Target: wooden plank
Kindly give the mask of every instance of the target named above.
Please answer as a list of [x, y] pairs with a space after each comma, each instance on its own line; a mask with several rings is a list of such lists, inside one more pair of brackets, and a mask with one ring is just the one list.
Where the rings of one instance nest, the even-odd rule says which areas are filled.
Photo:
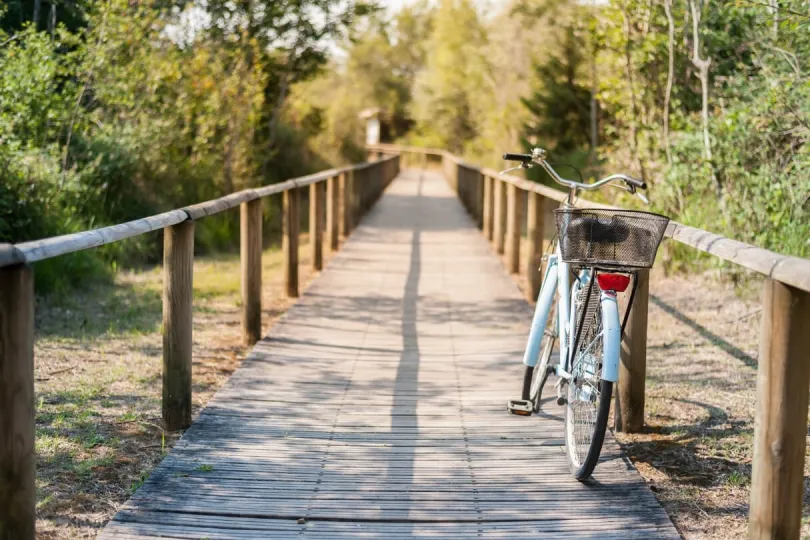
[[323, 188], [325, 187], [323, 181], [309, 185], [310, 209], [309, 221], [310, 235], [310, 253], [311, 263], [314, 270], [319, 271], [323, 268], [323, 228], [322, 217], [324, 204], [323, 197]]
[[166, 229], [164, 237], [163, 337], [163, 390], [162, 411], [165, 428], [170, 431], [185, 429], [191, 424], [192, 406], [191, 391], [193, 292], [193, 269], [194, 221], [185, 221]]
[[763, 313], [757, 381], [753, 464], [749, 519], [749, 538], [757, 540], [799, 538], [802, 516], [803, 477], [808, 415], [808, 387], [810, 383], [810, 294], [774, 280], [766, 280], [763, 286]]
[[[637, 433], [643, 429], [644, 419], [646, 370], [647, 326], [649, 295], [649, 269], [638, 270], [637, 277], [638, 282], [635, 296], [621, 345], [619, 375], [614, 413], [615, 429], [622, 432]], [[627, 308], [625, 294], [623, 306], [620, 312], [624, 313]]]
[[15, 265], [0, 269], [0, 540], [33, 540], [35, 536], [35, 509], [36, 497], [35, 468], [36, 458], [34, 449], [35, 431], [34, 356], [33, 352], [34, 318], [34, 302], [33, 271], [29, 266]]
[[297, 188], [283, 192], [283, 235], [282, 240], [283, 266], [286, 294], [290, 297], [297, 297], [299, 293], [299, 277], [298, 260], [300, 221], [300, 193]]
[[241, 204], [240, 225], [241, 294], [242, 304], [242, 316], [241, 321], [243, 341], [245, 345], [251, 346], [261, 339], [262, 325], [262, 203], [260, 198]]

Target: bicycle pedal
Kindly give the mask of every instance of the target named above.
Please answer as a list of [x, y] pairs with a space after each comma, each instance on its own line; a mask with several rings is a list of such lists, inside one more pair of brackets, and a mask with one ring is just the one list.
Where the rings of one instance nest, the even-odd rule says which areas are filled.
[[531, 416], [533, 412], [533, 403], [529, 400], [509, 400], [507, 407], [507, 411], [513, 414], [523, 416]]

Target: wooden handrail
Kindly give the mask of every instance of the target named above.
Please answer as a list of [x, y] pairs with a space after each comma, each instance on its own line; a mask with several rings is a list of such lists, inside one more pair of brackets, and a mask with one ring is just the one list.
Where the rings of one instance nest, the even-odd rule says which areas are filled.
[[[666, 231], [665, 236], [695, 249], [810, 293], [810, 260], [781, 254], [762, 248], [724, 237], [714, 233], [672, 221]], [[478, 171], [483, 175], [517, 187], [528, 192], [533, 192], [552, 200], [560, 202], [566, 199], [567, 194], [562, 191], [512, 175], [501, 175], [494, 169], [478, 167], [444, 151], [432, 149], [420, 149], [394, 145], [378, 145], [373, 148], [387, 149], [447, 157], [457, 165]], [[618, 207], [580, 199], [579, 204], [584, 207], [614, 209]]]
[[[288, 180], [280, 183], [242, 191], [175, 210], [111, 226], [38, 240], [12, 244], [0, 244], [0, 267], [35, 262], [82, 250], [101, 246], [178, 224], [189, 219], [195, 220], [235, 208], [246, 202], [322, 182], [348, 171], [364, 170], [380, 162], [358, 164], [341, 168], [335, 168], [309, 175]], [[394, 159], [398, 156], [391, 156], [381, 161]]]
[[[0, 445], [0, 478], [11, 479], [0, 490], [0, 538], [33, 540], [35, 533], [34, 373], [33, 346], [34, 324], [34, 273], [30, 263], [114, 242], [164, 228], [163, 353], [163, 419], [166, 430], [184, 429], [190, 424], [192, 407], [193, 251], [195, 221], [240, 206], [240, 249], [242, 284], [242, 323], [243, 343], [250, 345], [261, 337], [261, 264], [262, 230], [261, 198], [284, 193], [284, 261], [285, 285], [288, 296], [298, 296], [298, 241], [301, 192], [305, 188], [315, 194], [310, 200], [311, 242], [320, 242], [319, 223], [329, 217], [330, 251], [338, 248], [338, 211], [342, 211], [346, 225], [343, 232], [347, 235], [399, 171], [399, 154], [372, 162], [324, 171], [273, 185], [247, 190], [168, 212], [108, 227], [13, 245], [0, 243], [0, 441], [16, 441], [13, 445]], [[323, 191], [323, 183], [331, 186], [325, 205], [317, 193]], [[321, 246], [312, 248], [317, 262]]]
[[[780, 254], [676, 222], [670, 222], [665, 237], [767, 277], [763, 285], [763, 311], [757, 381], [753, 467], [749, 519], [749, 538], [759, 540], [782, 538], [798, 539], [801, 525], [804, 463], [810, 378], [810, 260]], [[440, 158], [448, 181], [474, 219], [482, 224], [482, 234], [491, 241], [496, 252], [503, 253], [504, 215], [516, 216], [518, 210], [515, 196], [508, 197], [507, 208], [502, 208], [504, 188], [519, 189], [543, 199], [530, 201], [527, 231], [530, 237], [526, 257], [527, 268], [537, 268], [537, 260], [542, 252], [543, 222], [542, 200], [561, 201], [568, 196], [564, 192], [513, 176], [500, 176], [497, 171], [469, 164], [445, 151], [386, 145], [379, 145], [379, 149], [418, 154]], [[618, 431], [637, 432], [643, 428], [646, 367], [646, 347], [649, 271], [639, 273], [639, 284], [622, 344], [619, 384], [616, 389], [615, 426]], [[512, 250], [509, 254], [508, 269], [513, 270], [518, 256], [514, 233], [518, 224], [510, 221]], [[539, 279], [530, 279], [529, 296], [533, 300], [539, 292]], [[584, 207], [617, 208], [580, 199], [578, 204]], [[469, 178], [483, 178], [484, 182], [469, 182]]]

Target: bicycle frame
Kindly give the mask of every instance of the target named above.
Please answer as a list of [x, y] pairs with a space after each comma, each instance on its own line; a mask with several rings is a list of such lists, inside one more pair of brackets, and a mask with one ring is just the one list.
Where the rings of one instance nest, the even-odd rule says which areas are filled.
[[[553, 302], [557, 301], [558, 335], [560, 351], [560, 359], [555, 368], [555, 373], [561, 380], [568, 381], [571, 377], [571, 350], [574, 346], [576, 322], [575, 313], [572, 307], [580, 288], [589, 286], [591, 278], [591, 270], [587, 268], [580, 270], [575, 281], [571, 284], [571, 265], [562, 261], [558, 245], [554, 254], [549, 256], [542, 286], [537, 301], [523, 361], [524, 365], [534, 367], [537, 362], [547, 321]], [[602, 378], [607, 381], [616, 382], [618, 378], [621, 331], [617, 301], [615, 293], [603, 291], [600, 294], [600, 302], [603, 313], [603, 361]]]

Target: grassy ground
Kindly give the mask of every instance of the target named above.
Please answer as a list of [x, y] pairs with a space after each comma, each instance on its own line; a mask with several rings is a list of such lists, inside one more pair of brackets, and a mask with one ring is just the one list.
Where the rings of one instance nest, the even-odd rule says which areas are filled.
[[[38, 539], [94, 538], [104, 524], [140, 484], [180, 436], [161, 430], [162, 315], [161, 298], [162, 284], [161, 267], [143, 271], [120, 273], [112, 285], [97, 285], [67, 298], [40, 302], [37, 309], [35, 354], [36, 358]], [[193, 390], [195, 415], [235, 369], [248, 350], [241, 345], [239, 300], [240, 276], [238, 255], [196, 259], [194, 271], [194, 333]], [[263, 320], [265, 331], [293, 302], [283, 294], [280, 251], [271, 248], [263, 255]], [[307, 240], [302, 237], [300, 265], [302, 284], [311, 278]]]

